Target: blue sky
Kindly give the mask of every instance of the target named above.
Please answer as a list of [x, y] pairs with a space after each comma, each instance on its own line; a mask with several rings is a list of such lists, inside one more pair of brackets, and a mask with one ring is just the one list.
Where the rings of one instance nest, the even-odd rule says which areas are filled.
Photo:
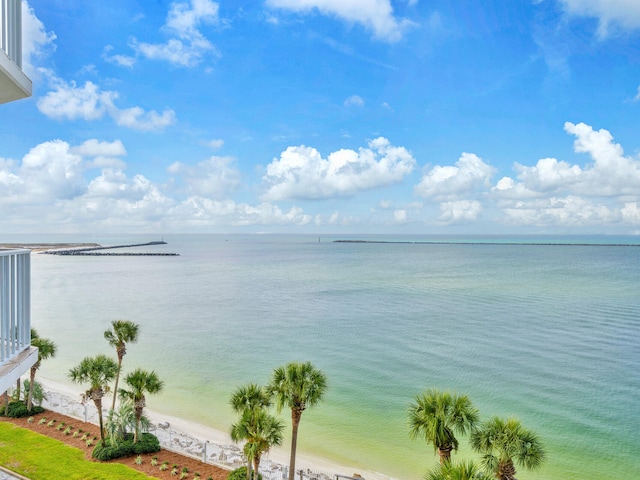
[[379, 0], [145, 1], [73, 2], [58, 0], [32, 0], [24, 4], [24, 69], [33, 81], [33, 97], [0, 106], [0, 231], [7, 233], [145, 232], [451, 233], [640, 234], [640, 2], [633, 0]]

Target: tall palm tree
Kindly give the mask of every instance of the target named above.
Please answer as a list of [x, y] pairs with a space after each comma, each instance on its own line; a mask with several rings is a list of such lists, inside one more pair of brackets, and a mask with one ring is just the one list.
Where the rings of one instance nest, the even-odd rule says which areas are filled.
[[[111, 322], [112, 329], [104, 332], [104, 338], [108, 341], [110, 345], [116, 349], [118, 361], [118, 370], [115, 381], [114, 392], [118, 392], [118, 387], [119, 379], [123, 357], [126, 353], [126, 347], [128, 343], [134, 343], [137, 341], [139, 325], [133, 322], [126, 320], [116, 320]], [[116, 394], [114, 395], [111, 410], [115, 409]]]
[[144, 408], [146, 405], [145, 393], [150, 394], [157, 394], [163, 389], [164, 384], [154, 371], [149, 372], [138, 368], [134, 371], [128, 374], [124, 379], [130, 390], [121, 389], [118, 394], [124, 399], [132, 400], [134, 408], [136, 421], [136, 426], [134, 434], [134, 443], [139, 442], [139, 435], [142, 428], [141, 422]]
[[536, 434], [523, 427], [518, 419], [509, 419], [505, 420], [498, 417], [494, 417], [471, 434], [471, 447], [483, 455], [483, 464], [487, 470], [495, 475], [499, 480], [514, 480], [516, 472], [515, 464], [530, 470], [538, 469], [545, 459], [545, 452], [542, 444]]
[[98, 412], [101, 440], [104, 446], [104, 433], [102, 409], [102, 399], [105, 394], [109, 392], [109, 383], [113, 380], [117, 373], [118, 369], [118, 365], [115, 360], [101, 354], [94, 357], [86, 357], [75, 367], [69, 371], [69, 378], [73, 383], [90, 384], [83, 397], [85, 399], [93, 400]]
[[279, 413], [285, 406], [291, 409], [292, 421], [292, 432], [290, 462], [288, 480], [294, 480], [298, 430], [301, 416], [305, 409], [315, 406], [322, 400], [327, 388], [327, 379], [323, 372], [317, 369], [309, 362], [302, 363], [292, 362], [284, 366], [274, 369], [269, 389], [275, 396], [276, 406]]
[[271, 396], [267, 390], [256, 384], [252, 383], [246, 386], [240, 387], [234, 392], [231, 398], [230, 403], [234, 411], [241, 415], [241, 420], [236, 424], [232, 425], [231, 434], [232, 440], [236, 442], [243, 440], [246, 441], [244, 449], [248, 461], [247, 474], [247, 480], [251, 480], [252, 460], [259, 465], [260, 457], [263, 452], [257, 450], [258, 444], [253, 440], [262, 433], [264, 427], [258, 424], [262, 419], [261, 414], [264, 414], [264, 409], [271, 405]]
[[452, 450], [457, 450], [459, 443], [455, 435], [456, 433], [462, 435], [473, 429], [478, 421], [479, 413], [466, 395], [459, 395], [440, 391], [436, 389], [430, 389], [421, 395], [416, 396], [415, 403], [410, 405], [409, 410], [410, 435], [413, 439], [423, 436], [427, 442], [432, 443], [440, 459], [441, 464], [449, 462]]
[[269, 414], [263, 409], [259, 409], [254, 411], [246, 410], [242, 413], [240, 420], [231, 426], [231, 437], [234, 442], [245, 441], [244, 452], [249, 462], [247, 474], [250, 480], [252, 476], [251, 472], [252, 468], [256, 475], [259, 470], [261, 456], [265, 454], [270, 450], [272, 446], [278, 446], [282, 444], [283, 438], [284, 423], [280, 420]]
[[424, 479], [427, 480], [490, 480], [490, 477], [483, 472], [482, 471], [479, 466], [472, 461], [458, 463], [454, 462], [447, 462], [428, 472]]
[[46, 338], [39, 337], [35, 329], [31, 329], [31, 345], [38, 348], [38, 358], [35, 364], [31, 367], [30, 372], [29, 393], [28, 391], [27, 408], [29, 412], [31, 412], [33, 403], [33, 393], [35, 389], [35, 377], [37, 370], [41, 367], [41, 362], [55, 356], [56, 352], [56, 346], [54, 342]]

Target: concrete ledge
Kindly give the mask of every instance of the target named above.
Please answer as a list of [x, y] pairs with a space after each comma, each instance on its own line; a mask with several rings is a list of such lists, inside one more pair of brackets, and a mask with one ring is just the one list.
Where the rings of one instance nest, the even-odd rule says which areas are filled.
[[0, 50], [0, 104], [30, 97], [32, 94], [32, 82], [12, 60], [8, 57], [4, 51]]
[[38, 349], [32, 346], [23, 351], [0, 367], [0, 395], [15, 385], [17, 380], [28, 371], [38, 361]]

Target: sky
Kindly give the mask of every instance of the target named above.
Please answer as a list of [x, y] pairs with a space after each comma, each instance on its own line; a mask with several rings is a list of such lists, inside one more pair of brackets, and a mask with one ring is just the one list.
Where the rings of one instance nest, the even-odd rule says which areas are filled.
[[32, 0], [23, 2], [23, 68], [33, 83], [33, 96], [0, 106], [0, 233], [228, 233], [541, 234], [601, 234], [640, 235], [640, 2], [636, 0], [111, 0], [107, 2]]

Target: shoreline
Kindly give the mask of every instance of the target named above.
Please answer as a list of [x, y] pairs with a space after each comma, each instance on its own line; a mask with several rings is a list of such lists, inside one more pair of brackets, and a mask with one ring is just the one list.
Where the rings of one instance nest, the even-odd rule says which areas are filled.
[[[145, 407], [145, 414], [154, 425], [167, 424], [178, 434], [184, 434], [197, 440], [204, 441], [222, 446], [235, 445], [239, 448], [241, 444], [234, 444], [228, 433], [213, 427], [204, 424], [170, 415], [160, 413]], [[393, 477], [381, 473], [340, 464], [329, 459], [306, 453], [298, 450], [296, 457], [296, 471], [301, 469], [330, 474], [334, 477], [337, 475], [351, 477], [359, 474], [363, 480], [398, 480]], [[44, 390], [67, 398], [80, 404], [81, 390], [74, 390], [71, 386], [59, 383], [44, 377], [40, 377], [36, 380], [42, 384]], [[289, 466], [289, 451], [276, 446], [263, 458], [284, 466]], [[93, 407], [93, 402], [88, 402], [89, 406]], [[291, 433], [285, 432], [286, 435]]]

